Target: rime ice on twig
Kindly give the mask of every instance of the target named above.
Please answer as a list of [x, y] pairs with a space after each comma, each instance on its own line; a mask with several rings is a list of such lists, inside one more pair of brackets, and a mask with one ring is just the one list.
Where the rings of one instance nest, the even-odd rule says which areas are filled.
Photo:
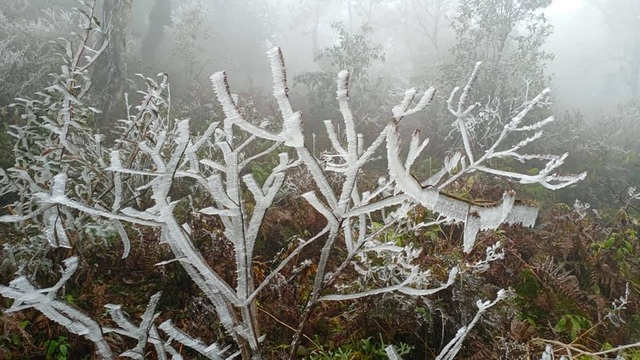
[[133, 323], [128, 320], [121, 309], [120, 305], [109, 304], [105, 305], [114, 321], [120, 328], [105, 328], [103, 332], [107, 333], [114, 332], [137, 340], [138, 342], [134, 348], [123, 352], [120, 356], [136, 359], [144, 359], [144, 350], [148, 341], [153, 344], [159, 359], [166, 359], [166, 352], [165, 345], [158, 335], [157, 329], [153, 323], [159, 314], [154, 314], [155, 309], [162, 293], [160, 292], [152, 296], [146, 310], [143, 314], [140, 326], [136, 327]]
[[[555, 120], [552, 116], [531, 125], [522, 126], [523, 119], [535, 108], [541, 104], [548, 95], [550, 89], [545, 89], [533, 99], [527, 102], [523, 107], [503, 128], [500, 134], [491, 147], [476, 159], [470, 140], [468, 124], [465, 120], [474, 107], [464, 108], [468, 94], [468, 88], [477, 74], [478, 64], [467, 86], [461, 97], [457, 110], [451, 105], [458, 88], [453, 91], [448, 101], [449, 110], [456, 118], [456, 125], [463, 140], [468, 165], [467, 172], [480, 171], [504, 177], [516, 179], [523, 184], [531, 184], [538, 183], [546, 188], [554, 190], [575, 184], [586, 177], [586, 173], [574, 175], [561, 175], [554, 173], [564, 162], [568, 154], [559, 155], [539, 154], [520, 154], [520, 150], [527, 145], [541, 138], [543, 131], [539, 131], [507, 149], [501, 150], [500, 148], [504, 141], [513, 133], [525, 132], [539, 129]], [[483, 164], [489, 160], [498, 158], [512, 158], [522, 162], [534, 159], [547, 161], [546, 166], [535, 175], [525, 174], [497, 169]], [[449, 179], [445, 184], [451, 183], [453, 179]]]
[[[93, 133], [86, 121], [101, 111], [85, 104], [87, 94], [92, 84], [89, 69], [106, 49], [108, 44], [104, 36], [95, 36], [101, 31], [99, 23], [95, 17], [96, 3], [84, 3], [85, 8], [77, 11], [81, 32], [77, 34], [79, 41], [75, 44], [61, 37], [63, 63], [59, 74], [51, 74], [54, 83], [42, 91], [36, 92], [36, 99], [19, 98], [10, 106], [21, 108], [24, 124], [11, 126], [11, 133], [17, 140], [14, 153], [16, 167], [0, 171], [0, 196], [12, 192], [19, 195], [20, 200], [12, 204], [16, 217], [1, 217], [0, 222], [30, 220], [21, 224], [26, 231], [35, 234], [24, 241], [36, 243], [38, 239], [45, 238], [50, 247], [72, 247], [73, 243], [82, 241], [87, 216], [54, 203], [45, 204], [32, 194], [52, 192], [55, 199], [65, 194], [65, 188], [55, 189], [53, 181], [56, 176], [65, 174], [73, 179], [71, 186], [75, 198], [91, 203], [96, 207], [105, 206], [105, 201], [96, 195], [111, 185], [109, 181], [105, 181], [95, 174], [93, 167], [103, 165], [102, 135]], [[93, 228], [104, 233], [114, 233], [113, 229], [122, 234], [121, 228], [108, 220]], [[128, 242], [124, 238], [125, 248], [124, 257], [128, 252]], [[16, 243], [7, 245], [18, 248], [18, 252], [23, 252]]]
[[165, 332], [172, 340], [177, 342], [196, 351], [207, 358], [213, 360], [232, 359], [240, 355], [240, 353], [236, 352], [228, 356], [224, 355], [230, 350], [230, 345], [222, 348], [216, 343], [209, 345], [207, 345], [201, 341], [193, 338], [174, 326], [170, 320], [167, 320], [159, 325], [158, 328]]
[[84, 337], [96, 344], [96, 352], [101, 359], [112, 359], [113, 355], [109, 346], [104, 338], [100, 325], [79, 310], [68, 304], [55, 298], [57, 291], [68, 281], [78, 268], [78, 257], [73, 257], [65, 260], [65, 269], [61, 278], [53, 287], [45, 289], [39, 289], [34, 286], [23, 275], [10, 282], [9, 286], [0, 285], [0, 295], [14, 299], [14, 302], [7, 312], [19, 311], [30, 308], [36, 309], [52, 320], [65, 327], [70, 332]]
[[485, 259], [478, 261], [470, 266], [474, 272], [478, 272], [481, 273], [487, 271], [489, 268], [491, 263], [498, 260], [504, 259], [505, 255], [500, 240], [493, 245], [487, 247], [486, 251], [486, 255]]
[[478, 308], [477, 313], [469, 324], [459, 329], [455, 336], [442, 350], [435, 360], [453, 360], [461, 349], [463, 341], [469, 333], [478, 322], [483, 314], [490, 308], [497, 304], [499, 302], [507, 297], [507, 292], [503, 289], [498, 291], [496, 299], [492, 301], [484, 301], [478, 300], [476, 304]]
[[387, 345], [389, 346], [385, 347], [385, 352], [387, 355], [389, 360], [403, 360], [392, 345]]
[[513, 193], [505, 193], [500, 204], [487, 207], [475, 205], [443, 194], [435, 188], [425, 188], [410, 174], [409, 169], [402, 164], [399, 155], [400, 140], [397, 129], [387, 133], [387, 154], [390, 177], [394, 179], [397, 187], [404, 193], [410, 196], [423, 206], [438, 213], [449, 221], [465, 224], [464, 237], [464, 251], [468, 253], [472, 249], [479, 231], [491, 229], [495, 229], [504, 223], [509, 224], [520, 224], [530, 227], [534, 225], [537, 214], [537, 208], [519, 205], [515, 205], [515, 198]]

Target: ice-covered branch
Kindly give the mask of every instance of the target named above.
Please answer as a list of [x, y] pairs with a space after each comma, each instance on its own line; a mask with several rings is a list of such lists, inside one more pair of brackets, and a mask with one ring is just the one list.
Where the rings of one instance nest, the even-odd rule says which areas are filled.
[[349, 71], [343, 70], [338, 74], [337, 89], [337, 96], [340, 112], [342, 113], [345, 125], [345, 130], [347, 142], [347, 154], [354, 158], [344, 159], [354, 161], [357, 156], [357, 134], [353, 115], [349, 103], [349, 92], [348, 88], [349, 84]]
[[411, 283], [415, 282], [420, 274], [418, 268], [414, 267], [411, 271], [410, 275], [403, 281], [397, 285], [375, 288], [364, 292], [348, 294], [336, 294], [323, 296], [318, 300], [323, 301], [341, 301], [382, 294], [394, 292], [396, 291], [402, 293], [413, 296], [427, 296], [432, 295], [449, 287], [454, 283], [459, 271], [459, 269], [455, 267], [450, 270], [449, 276], [447, 282], [440, 286], [435, 288], [425, 289], [420, 289], [410, 286]]
[[[469, 172], [477, 170], [501, 176], [517, 179], [524, 184], [538, 183], [549, 189], [554, 190], [569, 186], [585, 178], [586, 173], [574, 175], [558, 175], [552, 172], [564, 163], [567, 155], [531, 155], [518, 153], [520, 149], [542, 138], [542, 132], [538, 131], [505, 150], [499, 150], [504, 141], [513, 133], [517, 133], [538, 130], [555, 120], [552, 116], [531, 125], [521, 125], [526, 116], [546, 99], [550, 90], [546, 89], [534, 98], [526, 103], [523, 107], [503, 128], [500, 134], [493, 144], [481, 157], [474, 161], [466, 125], [463, 121], [456, 121], [465, 145], [465, 150], [470, 163], [465, 171]], [[536, 175], [523, 174], [491, 168], [484, 163], [491, 159], [510, 157], [522, 162], [533, 159], [546, 160], [545, 168]], [[454, 179], [459, 177], [464, 172], [460, 172], [458, 175], [447, 180], [444, 185], [451, 183]]]
[[48, 318], [65, 327], [70, 332], [84, 337], [93, 342], [96, 346], [97, 355], [102, 359], [112, 359], [113, 355], [110, 347], [104, 338], [100, 325], [81, 311], [66, 303], [55, 298], [58, 290], [68, 281], [78, 268], [78, 257], [73, 257], [65, 260], [65, 269], [61, 278], [53, 287], [45, 289], [39, 289], [34, 286], [23, 275], [10, 282], [9, 286], [0, 285], [0, 295], [15, 300], [12, 305], [6, 312], [20, 311], [29, 308], [33, 308], [41, 312]]
[[435, 360], [453, 360], [462, 347], [463, 342], [472, 329], [478, 322], [486, 311], [507, 297], [508, 293], [502, 289], [498, 291], [496, 299], [492, 301], [483, 301], [478, 300], [476, 304], [478, 308], [477, 313], [469, 324], [459, 329], [455, 336], [442, 350]]
[[471, 76], [463, 90], [458, 102], [457, 109], [454, 109], [453, 102], [455, 96], [459, 90], [459, 88], [455, 88], [447, 101], [447, 105], [450, 113], [456, 117], [455, 124], [461, 135], [465, 150], [466, 155], [470, 163], [475, 162], [469, 131], [468, 131], [466, 119], [475, 108], [477, 105], [475, 104], [467, 107], [467, 102], [472, 85], [477, 78], [481, 62], [477, 62]]
[[331, 209], [338, 209], [338, 201], [318, 161], [315, 157], [304, 145], [304, 137], [302, 133], [301, 113], [294, 112], [288, 97], [288, 91], [285, 65], [281, 49], [276, 47], [270, 50], [267, 54], [270, 60], [273, 82], [273, 94], [278, 104], [279, 109], [283, 118], [283, 132], [289, 140], [284, 144], [294, 147], [300, 160], [304, 163], [307, 169], [311, 174], [321, 193], [325, 198]]
[[436, 87], [429, 87], [424, 93], [416, 105], [412, 109], [410, 107], [414, 100], [417, 94], [417, 90], [413, 88], [406, 91], [403, 100], [397, 105], [393, 107], [392, 111], [393, 117], [396, 121], [400, 121], [403, 117], [411, 115], [424, 110], [430, 105], [435, 95], [436, 91]]
[[[77, 10], [80, 22], [77, 43], [61, 38], [62, 52], [59, 56], [64, 60], [59, 74], [51, 74], [52, 84], [43, 90], [36, 93], [37, 99], [16, 98], [16, 103], [10, 106], [20, 108], [23, 121], [20, 125], [11, 125], [10, 134], [17, 138], [14, 150], [15, 166], [0, 172], [0, 196], [10, 193], [18, 195], [19, 200], [12, 203], [13, 215], [0, 218], [0, 222], [16, 222], [31, 221], [21, 224], [25, 234], [30, 233], [29, 243], [45, 238], [50, 247], [72, 247], [83, 238], [83, 232], [77, 231], [86, 217], [65, 207], [51, 204], [44, 204], [32, 194], [53, 192], [53, 178], [59, 174], [69, 174], [73, 180], [74, 196], [87, 202], [101, 202], [93, 194], [108, 186], [108, 182], [97, 181], [101, 174], [92, 173], [101, 169], [88, 170], [92, 164], [101, 163], [102, 155], [99, 134], [92, 134], [86, 120], [101, 111], [85, 104], [87, 94], [92, 84], [88, 69], [106, 49], [107, 41], [103, 36], [94, 36], [101, 31], [99, 21], [95, 18], [96, 2], [94, 1]], [[109, 227], [105, 221], [101, 226]]]
[[148, 342], [153, 344], [154, 348], [159, 359], [166, 359], [167, 352], [177, 355], [177, 352], [162, 340], [159, 335], [156, 326], [153, 324], [159, 314], [154, 314], [155, 310], [161, 295], [161, 291], [151, 296], [149, 303], [141, 318], [141, 322], [139, 326], [135, 326], [124, 314], [120, 305], [109, 304], [105, 305], [110, 315], [119, 328], [104, 328], [105, 333], [114, 332], [128, 337], [137, 340], [137, 345], [132, 349], [127, 350], [120, 354], [120, 356], [135, 359], [145, 359], [145, 354], [144, 350]]
[[470, 266], [474, 272], [484, 272], [488, 270], [492, 262], [503, 259], [505, 255], [500, 240], [493, 245], [486, 248], [486, 255], [485, 259], [478, 261]]
[[[226, 117], [224, 123], [225, 129], [225, 133], [229, 133], [230, 129], [233, 125], [237, 125], [247, 132], [268, 140], [277, 141], [281, 139], [280, 135], [273, 134], [266, 130], [252, 124], [245, 120], [240, 113], [229, 89], [229, 85], [227, 80], [227, 76], [225, 72], [217, 72], [210, 78], [218, 100], [221, 104]], [[227, 141], [233, 141], [229, 137]]]
[[438, 213], [450, 221], [465, 224], [464, 237], [464, 252], [470, 252], [474, 245], [477, 233], [482, 230], [495, 229], [502, 224], [521, 224], [525, 226], [534, 226], [537, 215], [537, 208], [515, 204], [515, 198], [513, 193], [505, 193], [501, 203], [491, 206], [481, 206], [446, 195], [436, 188], [423, 188], [419, 182], [412, 176], [408, 172], [400, 160], [399, 153], [400, 142], [398, 132], [394, 130], [389, 132], [387, 136], [387, 154], [390, 177], [394, 179], [397, 187], [403, 192], [425, 207]]
[[548, 339], [541, 339], [537, 338], [533, 341], [539, 341], [548, 344], [540, 360], [554, 359], [553, 355], [555, 352], [552, 345], [554, 345], [565, 351], [569, 357], [563, 355], [559, 358], [562, 360], [567, 359], [565, 360], [573, 359], [574, 354], [580, 356], [584, 356], [590, 358], [594, 358], [598, 359], [605, 355], [619, 353], [625, 350], [640, 348], [640, 342], [633, 343], [614, 347], [600, 351], [588, 351], [578, 346]]
[[480, 171], [508, 178], [518, 179], [521, 184], [533, 184], [537, 183], [551, 190], [557, 190], [574, 184], [585, 179], [586, 177], [586, 173], [582, 173], [577, 175], [571, 175], [565, 176], [554, 174], [550, 174], [545, 170], [552, 165], [560, 163], [564, 161], [563, 157], [559, 157], [550, 161], [545, 169], [541, 170], [537, 175], [531, 175], [518, 173], [510, 171], [501, 170], [483, 166], [475, 166], [474, 168]]
[[221, 347], [216, 343], [214, 343], [207, 345], [198, 339], [195, 339], [174, 326], [170, 320], [167, 320], [159, 325], [158, 328], [165, 332], [172, 340], [177, 342], [196, 351], [208, 359], [215, 360], [232, 359], [240, 355], [240, 352], [238, 351], [228, 356], [226, 354], [229, 350], [231, 346]]

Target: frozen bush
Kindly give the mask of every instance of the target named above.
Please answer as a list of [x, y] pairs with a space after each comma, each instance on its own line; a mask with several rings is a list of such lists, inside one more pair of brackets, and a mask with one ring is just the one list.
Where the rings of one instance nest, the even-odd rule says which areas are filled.
[[[418, 297], [431, 295], [451, 286], [464, 269], [452, 265], [445, 279], [439, 279], [413, 262], [419, 251], [410, 246], [400, 246], [380, 235], [391, 228], [417, 229], [440, 223], [464, 224], [463, 252], [472, 251], [478, 233], [505, 224], [534, 225], [538, 209], [516, 203], [514, 192], [506, 192], [500, 202], [484, 207], [448, 195], [442, 190], [466, 174], [482, 172], [515, 180], [525, 184], [538, 184], [553, 190], [576, 183], [585, 175], [567, 176], [555, 173], [567, 156], [528, 154], [522, 150], [541, 136], [541, 130], [553, 117], [528, 125], [524, 118], [546, 100], [548, 89], [523, 105], [519, 113], [506, 123], [493, 144], [480, 154], [469, 133], [469, 119], [477, 105], [469, 105], [469, 92], [480, 68], [478, 63], [464, 89], [455, 89], [446, 103], [465, 147], [445, 160], [442, 169], [427, 179], [418, 180], [410, 170], [429, 144], [415, 131], [404, 154], [398, 129], [403, 118], [428, 108], [437, 89], [407, 90], [399, 103], [391, 109], [390, 121], [369, 144], [358, 131], [349, 100], [349, 71], [341, 71], [337, 77], [337, 100], [344, 136], [340, 138], [331, 120], [324, 122], [333, 152], [323, 160], [318, 159], [305, 142], [301, 113], [292, 109], [283, 55], [277, 47], [268, 52], [274, 84], [273, 91], [280, 113], [279, 122], [247, 120], [230, 89], [224, 71], [210, 76], [213, 88], [224, 113], [224, 121], [211, 123], [203, 133], [194, 136], [188, 119], [170, 121], [167, 77], [160, 74], [161, 82], [147, 79], [148, 87], [141, 104], [120, 123], [121, 137], [108, 149], [99, 134], [92, 134], [84, 121], [98, 110], [82, 102], [90, 84], [88, 70], [107, 44], [93, 43], [91, 33], [97, 30], [98, 24], [90, 11], [83, 14], [84, 41], [77, 47], [66, 41], [65, 66], [53, 85], [40, 94], [39, 100], [20, 99], [26, 125], [16, 127], [16, 166], [2, 173], [2, 193], [17, 193], [20, 199], [12, 206], [14, 213], [0, 217], [0, 222], [27, 225], [39, 247], [76, 247], [83, 228], [90, 226], [121, 237], [126, 258], [130, 246], [126, 226], [155, 228], [175, 259], [210, 301], [218, 319], [235, 344], [218, 344], [216, 339], [202, 341], [178, 328], [170, 320], [156, 325], [156, 309], [161, 293], [152, 296], [138, 326], [115, 304], [106, 306], [117, 327], [104, 327], [55, 295], [79, 266], [76, 257], [67, 258], [62, 278], [51, 288], [39, 289], [25, 276], [19, 276], [7, 286], [0, 286], [1, 295], [15, 300], [7, 312], [35, 308], [70, 331], [94, 342], [99, 358], [113, 358], [113, 352], [105, 338], [110, 332], [134, 339], [137, 345], [119, 355], [141, 359], [148, 344], [160, 358], [180, 358], [176, 342], [212, 359], [232, 357], [260, 358], [262, 340], [255, 299], [312, 243], [322, 248], [318, 258], [305, 259], [316, 263], [316, 276], [290, 347], [293, 358], [314, 309], [322, 302], [343, 301], [389, 293], [400, 293]], [[312, 178], [314, 189], [299, 195], [326, 220], [322, 230], [305, 238], [259, 283], [253, 271], [256, 240], [266, 215], [291, 171], [302, 167]], [[176, 212], [176, 206], [185, 201], [192, 206], [187, 216], [219, 217], [225, 238], [234, 248], [235, 278], [230, 282], [207, 263], [194, 244], [190, 226]], [[444, 348], [439, 358], [453, 358], [480, 315], [507, 295], [502, 289], [493, 301], [477, 301], [478, 313]], [[494, 168], [490, 160], [501, 158], [542, 161], [545, 165], [537, 172], [521, 173]], [[386, 160], [388, 174], [371, 187], [360, 179], [373, 157], [382, 155]], [[431, 224], [412, 224], [408, 213], [419, 205], [439, 215]], [[277, 159], [260, 182], [249, 171], [255, 161], [271, 154]], [[173, 186], [190, 183], [190, 193], [207, 194], [194, 203], [190, 197], [174, 198]], [[487, 250], [487, 259], [476, 267], [484, 269], [499, 258], [499, 245]], [[355, 268], [361, 279], [344, 279], [347, 268]], [[506, 144], [506, 139], [522, 134], [520, 139]], [[373, 219], [382, 219], [381, 226], [372, 226]], [[354, 280], [364, 285], [352, 288]], [[337, 247], [344, 254], [337, 258]]]
[[35, 13], [35, 17], [22, 17], [18, 20], [8, 12], [9, 9], [0, 8], [0, 78], [4, 79], [0, 87], [0, 106], [5, 105], [13, 101], [14, 97], [33, 93], [48, 82], [46, 75], [54, 71], [59, 58], [56, 54], [63, 51], [55, 44], [58, 38], [66, 36], [72, 28], [74, 14], [72, 12], [58, 11], [46, 8]]

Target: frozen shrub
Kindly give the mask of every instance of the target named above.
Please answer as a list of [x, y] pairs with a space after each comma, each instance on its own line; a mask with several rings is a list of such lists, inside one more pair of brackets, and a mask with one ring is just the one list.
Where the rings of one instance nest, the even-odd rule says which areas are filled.
[[12, 102], [14, 97], [32, 93], [43, 86], [49, 79], [45, 78], [47, 74], [54, 71], [59, 58], [56, 54], [63, 51], [56, 43], [58, 38], [66, 36], [72, 28], [74, 14], [70, 12], [60, 11], [44, 8], [34, 18], [24, 17], [16, 18], [9, 13], [8, 9], [0, 8], [0, 78], [4, 79], [0, 87], [0, 106]]
[[[78, 238], [86, 227], [102, 228], [103, 234], [117, 234], [123, 242], [125, 258], [130, 246], [126, 226], [155, 228], [175, 259], [209, 300], [223, 328], [235, 344], [219, 345], [215, 339], [200, 340], [180, 329], [169, 320], [156, 325], [156, 308], [162, 293], [152, 295], [140, 322], [130, 320], [119, 305], [110, 304], [106, 307], [116, 327], [104, 327], [55, 295], [78, 268], [77, 257], [67, 258], [62, 278], [52, 287], [40, 290], [25, 276], [19, 276], [7, 286], [0, 286], [0, 294], [15, 301], [7, 312], [35, 308], [70, 331], [94, 342], [99, 358], [113, 358], [113, 351], [105, 337], [112, 333], [135, 340], [135, 346], [119, 355], [142, 359], [148, 344], [160, 358], [180, 358], [178, 347], [186, 346], [210, 359], [231, 357], [260, 358], [264, 336], [259, 328], [256, 299], [287, 266], [292, 266], [311, 243], [322, 249], [318, 258], [304, 259], [315, 263], [315, 278], [291, 345], [293, 357], [314, 309], [322, 302], [342, 301], [389, 293], [400, 293], [415, 297], [431, 295], [451, 286], [463, 269], [452, 265], [445, 279], [439, 279], [413, 262], [419, 252], [409, 245], [401, 246], [380, 235], [392, 228], [416, 229], [440, 223], [464, 224], [464, 253], [473, 250], [477, 233], [506, 224], [533, 225], [538, 212], [535, 208], [516, 203], [514, 193], [508, 192], [493, 206], [480, 206], [451, 196], [441, 191], [458, 179], [472, 172], [482, 172], [552, 189], [574, 184], [585, 176], [563, 176], [555, 173], [567, 156], [527, 154], [522, 149], [540, 138], [542, 129], [553, 117], [528, 125], [524, 117], [546, 100], [548, 89], [523, 105], [519, 113], [507, 122], [492, 145], [479, 154], [469, 133], [468, 120], [476, 105], [469, 105], [469, 92], [480, 68], [478, 64], [465, 88], [454, 90], [446, 103], [465, 147], [445, 160], [442, 168], [426, 180], [413, 177], [411, 168], [429, 144], [415, 131], [404, 154], [398, 129], [403, 118], [428, 108], [437, 89], [407, 90], [399, 103], [391, 109], [391, 119], [369, 144], [358, 131], [349, 100], [349, 71], [341, 71], [337, 77], [337, 100], [344, 136], [340, 138], [331, 119], [324, 122], [332, 150], [322, 162], [306, 145], [300, 113], [291, 108], [283, 55], [277, 47], [268, 52], [274, 84], [273, 93], [281, 115], [278, 122], [248, 120], [239, 108], [223, 71], [210, 76], [213, 88], [224, 113], [224, 120], [210, 124], [202, 134], [192, 134], [189, 119], [170, 121], [167, 76], [156, 82], [150, 78], [141, 104], [120, 123], [121, 137], [109, 148], [98, 134], [92, 134], [84, 121], [98, 110], [82, 103], [90, 83], [88, 69], [104, 49], [105, 43], [91, 43], [98, 24], [90, 11], [82, 17], [86, 36], [78, 47], [67, 42], [63, 71], [38, 100], [20, 99], [26, 125], [16, 127], [16, 166], [2, 173], [2, 193], [18, 193], [19, 199], [13, 206], [13, 214], [0, 217], [0, 221], [27, 227], [34, 236], [33, 246], [44, 248], [78, 246]], [[267, 213], [291, 171], [301, 167], [312, 177], [313, 189], [300, 196], [325, 219], [324, 229], [299, 241], [285, 259], [258, 283], [253, 268], [258, 233]], [[175, 208], [186, 201], [192, 207], [187, 216], [217, 217], [223, 226], [225, 239], [232, 244], [236, 277], [229, 282], [209, 264], [194, 245], [191, 228], [178, 215]], [[502, 289], [493, 301], [477, 301], [477, 314], [468, 325], [461, 328], [439, 356], [442, 360], [453, 358], [482, 314], [508, 294]], [[543, 161], [540, 171], [521, 173], [494, 168], [489, 160], [501, 158]], [[387, 175], [371, 186], [360, 180], [373, 157], [382, 155], [387, 163]], [[413, 224], [406, 214], [419, 205], [439, 215], [430, 223]], [[272, 154], [276, 160], [259, 182], [249, 169], [257, 160]], [[197, 203], [188, 196], [176, 198], [173, 187], [189, 183], [190, 193], [205, 194]], [[499, 258], [499, 246], [492, 246], [477, 267], [484, 269]], [[346, 269], [356, 268], [361, 279], [345, 279]], [[505, 140], [521, 133], [523, 138], [505, 145]], [[372, 226], [373, 219], [379, 219], [380, 226]], [[360, 287], [349, 286], [362, 279]]]

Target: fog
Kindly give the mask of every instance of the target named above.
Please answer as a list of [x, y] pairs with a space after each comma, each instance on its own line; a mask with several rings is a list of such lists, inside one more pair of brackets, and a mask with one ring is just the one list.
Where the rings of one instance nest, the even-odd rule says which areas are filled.
[[[264, 54], [269, 47], [282, 46], [291, 75], [323, 68], [322, 60], [314, 62], [315, 56], [328, 47], [340, 43], [339, 34], [331, 24], [342, 23], [347, 31], [356, 34], [363, 24], [371, 28], [367, 41], [371, 44], [382, 46], [385, 61], [374, 61], [366, 71], [370, 73], [382, 73], [398, 82], [411, 80], [438, 83], [451, 75], [442, 70], [457, 60], [453, 52], [458, 38], [452, 24], [460, 15], [460, 2], [453, 0], [262, 0], [222, 1], [134, 0], [127, 31], [127, 47], [129, 67], [128, 77], [137, 72], [148, 74], [161, 71], [169, 72], [177, 83], [202, 82], [213, 72], [222, 69], [228, 71], [233, 82], [243, 90], [269, 88], [268, 69]], [[633, 97], [629, 78], [637, 75], [633, 45], [638, 21], [628, 14], [638, 7], [637, 1], [573, 0], [553, 0], [548, 7], [546, 1], [541, 1], [527, 12], [544, 15], [553, 28], [549, 36], [543, 39], [540, 48], [553, 54], [554, 58], [536, 62], [546, 77], [546, 85], [553, 88], [557, 108], [561, 110], [579, 109], [590, 116], [600, 116]], [[0, 2], [5, 17], [35, 19], [46, 7], [67, 12], [74, 1], [5, 0]], [[509, 43], [526, 32], [530, 20], [514, 21], [513, 30], [508, 32]], [[496, 7], [505, 1], [488, 1], [483, 7]], [[515, 50], [506, 46], [505, 52]], [[528, 1], [526, 7], [536, 2]]]
[[[128, 44], [130, 73], [143, 72], [148, 75], [161, 71], [169, 73], [176, 104], [185, 109], [182, 113], [199, 120], [210, 121], [214, 109], [208, 77], [215, 71], [225, 70], [233, 90], [243, 103], [264, 116], [273, 115], [272, 82], [265, 52], [274, 46], [281, 47], [286, 61], [291, 97], [297, 109], [302, 111], [309, 142], [313, 135], [319, 149], [323, 150], [327, 140], [314, 135], [324, 133], [322, 121], [341, 119], [335, 101], [335, 76], [342, 68], [351, 71], [350, 93], [354, 113], [359, 126], [371, 132], [389, 120], [390, 110], [408, 87], [438, 87], [437, 99], [429, 113], [407, 119], [407, 132], [417, 127], [427, 131], [432, 139], [432, 152], [439, 157], [461, 144], [451, 133], [451, 119], [445, 104], [452, 89], [466, 83], [476, 62], [483, 61], [471, 95], [484, 109], [473, 117], [478, 123], [477, 136], [481, 147], [488, 148], [495, 137], [495, 133], [521, 106], [547, 87], [551, 88], [548, 112], [539, 116], [555, 114], [557, 121], [545, 133], [544, 145], [529, 151], [569, 152], [575, 157], [566, 171], [599, 173], [608, 178], [619, 171], [617, 192], [635, 182], [636, 166], [629, 163], [629, 151], [638, 151], [640, 76], [640, 0], [495, 0], [487, 1], [465, 0], [266, 0], [218, 1], [134, 0]], [[144, 40], [156, 36], [151, 54], [145, 54]], [[603, 167], [607, 155], [613, 162], [624, 161], [614, 170]], [[170, 8], [170, 21], [158, 15], [158, 7]], [[592, 182], [609, 184], [615, 181], [594, 176]], [[577, 195], [568, 194], [565, 200], [571, 204]], [[593, 184], [584, 186], [593, 192]]]
[[[209, 80], [211, 73], [225, 69], [234, 92], [261, 111], [272, 109], [270, 71], [265, 52], [275, 46], [281, 47], [285, 57], [293, 101], [305, 113], [305, 121], [314, 124], [337, 115], [334, 102], [335, 74], [344, 68], [352, 72], [352, 96], [359, 101], [354, 112], [362, 121], [380, 124], [388, 119], [390, 107], [408, 87], [437, 86], [441, 107], [452, 87], [464, 85], [477, 61], [483, 61], [473, 95], [475, 101], [496, 108], [502, 121], [512, 115], [510, 111], [547, 87], [552, 89], [553, 112], [560, 118], [566, 113], [581, 114], [583, 125], [604, 124], [606, 119], [633, 118], [637, 111], [634, 101], [640, 93], [640, 28], [638, 0], [490, 0], [237, 0], [97, 0], [96, 18], [101, 19], [110, 44], [102, 60], [93, 70], [96, 90], [106, 107], [101, 123], [124, 115], [124, 93], [136, 94], [141, 85], [136, 73], [152, 77], [161, 72], [169, 74], [177, 112], [206, 123], [213, 116], [215, 103]], [[51, 44], [73, 31], [73, 0], [0, 0], [1, 34], [5, 39], [0, 48], [4, 61], [0, 67], [6, 85], [0, 89], [0, 105], [8, 105], [17, 96], [28, 96], [49, 81], [47, 74], [56, 71], [59, 50]], [[419, 124], [433, 127], [436, 136], [446, 136], [449, 129], [439, 107]]]
[[579, 109], [592, 116], [604, 115], [618, 104], [629, 99], [631, 94], [620, 67], [619, 49], [612, 33], [599, 9], [585, 0], [570, 0], [562, 1], [557, 0], [548, 8], [549, 21], [554, 25], [554, 32], [549, 38], [545, 47], [555, 54], [554, 60], [549, 63], [548, 69], [556, 95], [557, 106], [562, 109]]
[[[386, 61], [373, 64], [368, 71], [383, 72], [397, 81], [410, 79], [428, 82], [441, 81], [441, 67], [456, 59], [450, 54], [457, 38], [450, 22], [458, 15], [455, 1], [435, 0], [396, 0], [282, 1], [250, 1], [245, 5], [234, 6], [232, 2], [193, 2], [172, 1], [171, 7], [175, 17], [190, 4], [201, 8], [190, 27], [201, 32], [197, 37], [200, 48], [192, 62], [201, 78], [214, 71], [221, 69], [227, 70], [234, 84], [244, 89], [269, 88], [268, 68], [263, 53], [271, 46], [281, 46], [285, 54], [290, 74], [319, 69], [320, 63], [314, 62], [314, 55], [323, 49], [339, 43], [339, 36], [330, 24], [341, 21], [349, 31], [356, 31], [365, 24], [372, 28], [369, 41], [383, 47]], [[553, 89], [557, 109], [561, 111], [578, 109], [591, 117], [600, 117], [632, 97], [624, 67], [624, 39], [617, 39], [616, 29], [608, 25], [601, 9], [603, 2], [584, 0], [554, 0], [550, 6], [535, 11], [545, 15], [553, 30], [540, 48], [553, 54], [555, 58], [539, 64], [547, 77], [547, 85]], [[172, 46], [170, 36], [181, 23], [163, 24], [166, 30], [157, 55], [150, 65], [155, 70], [169, 71], [179, 66], [180, 56]], [[134, 4], [134, 17], [131, 31], [142, 38], [149, 28], [149, 15], [153, 5], [152, 0], [136, 0]], [[151, 23], [163, 20], [151, 18]], [[517, 29], [510, 36], [518, 36]]]

